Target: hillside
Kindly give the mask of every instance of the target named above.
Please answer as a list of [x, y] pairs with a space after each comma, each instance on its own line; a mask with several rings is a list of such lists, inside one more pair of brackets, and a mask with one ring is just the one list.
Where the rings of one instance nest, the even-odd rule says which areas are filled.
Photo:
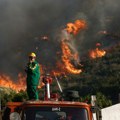
[[111, 99], [113, 103], [119, 102], [118, 101], [118, 95], [120, 92], [120, 57], [120, 44], [116, 45], [111, 48], [107, 50], [106, 49], [107, 53], [104, 57], [95, 59], [89, 59], [82, 61], [83, 66], [84, 64], [83, 71], [80, 75], [70, 75], [67, 77], [63, 79], [63, 85], [65, 90], [67, 89], [78, 90], [80, 94], [80, 96], [91, 95], [91, 94], [95, 94], [99, 92], [103, 93], [106, 96], [110, 99]]

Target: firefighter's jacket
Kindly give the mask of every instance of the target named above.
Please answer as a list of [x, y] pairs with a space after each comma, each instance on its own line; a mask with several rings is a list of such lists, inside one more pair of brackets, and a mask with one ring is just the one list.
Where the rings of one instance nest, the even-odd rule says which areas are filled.
[[27, 70], [26, 68], [27, 76], [27, 86], [38, 86], [40, 77], [40, 67], [38, 63], [39, 62], [33, 61], [35, 62], [29, 63], [27, 65]]

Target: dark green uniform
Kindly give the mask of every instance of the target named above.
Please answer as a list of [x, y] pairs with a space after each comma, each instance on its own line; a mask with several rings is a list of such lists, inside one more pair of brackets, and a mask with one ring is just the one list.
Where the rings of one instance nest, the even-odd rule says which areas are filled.
[[31, 63], [29, 62], [27, 65], [27, 70], [26, 68], [27, 76], [27, 93], [30, 101], [31, 100], [33, 99], [36, 100], [38, 99], [38, 93], [37, 86], [39, 85], [40, 73], [40, 69], [39, 64], [35, 61]]

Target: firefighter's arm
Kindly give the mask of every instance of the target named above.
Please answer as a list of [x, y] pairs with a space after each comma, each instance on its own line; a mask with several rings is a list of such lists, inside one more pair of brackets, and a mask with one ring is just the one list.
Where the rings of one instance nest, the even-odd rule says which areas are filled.
[[43, 88], [41, 87], [45, 86], [44, 82], [40, 82], [42, 83], [39, 85], [38, 84], [38, 89]]
[[39, 90], [41, 88], [46, 85], [45, 84], [43, 81], [43, 76], [41, 75], [38, 87]]

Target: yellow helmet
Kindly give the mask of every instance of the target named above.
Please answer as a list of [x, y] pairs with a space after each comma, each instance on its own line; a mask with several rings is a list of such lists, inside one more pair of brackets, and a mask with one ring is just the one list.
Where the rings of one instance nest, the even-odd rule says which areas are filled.
[[29, 57], [36, 57], [36, 54], [33, 52], [29, 54]]

